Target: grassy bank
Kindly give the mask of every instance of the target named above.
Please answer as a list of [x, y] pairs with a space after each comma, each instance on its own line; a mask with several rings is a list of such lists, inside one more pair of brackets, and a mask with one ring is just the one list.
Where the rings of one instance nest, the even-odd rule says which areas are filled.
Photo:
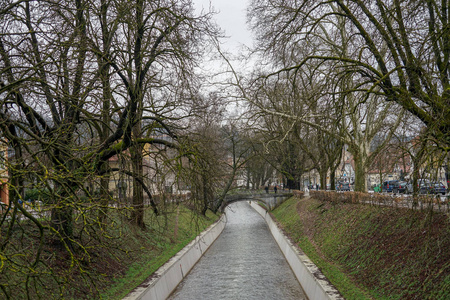
[[450, 299], [450, 232], [449, 217], [444, 214], [427, 211], [412, 211], [407, 209], [343, 203], [333, 204], [308, 198], [304, 199], [292, 198], [273, 211], [274, 217], [280, 222], [291, 239], [311, 258], [327, 277], [338, 289], [346, 299]]
[[208, 211], [206, 218], [181, 205], [180, 207], [165, 215], [156, 217], [149, 211], [148, 216], [147, 224], [150, 224], [148, 230], [138, 232], [134, 231], [129, 235], [130, 239], [126, 242], [136, 253], [132, 255], [126, 255], [123, 259], [123, 264], [129, 266], [122, 275], [113, 279], [110, 284], [101, 295], [103, 299], [121, 299], [133, 289], [139, 285], [160, 267], [184, 247], [188, 244], [201, 232], [219, 218]]
[[[43, 232], [29, 219], [22, 219], [9, 226], [9, 218], [0, 228], [0, 289], [0, 299], [120, 299], [141, 283], [219, 217], [209, 212], [205, 217], [182, 205], [167, 205], [157, 217], [150, 209], [146, 210], [145, 215], [146, 230], [142, 230], [130, 224], [129, 217], [129, 209], [110, 209], [103, 227], [88, 222], [98, 217], [98, 210], [77, 211], [73, 224], [74, 231], [70, 246], [61, 245], [48, 225], [48, 220], [42, 220]], [[8, 237], [7, 243], [3, 240]]]

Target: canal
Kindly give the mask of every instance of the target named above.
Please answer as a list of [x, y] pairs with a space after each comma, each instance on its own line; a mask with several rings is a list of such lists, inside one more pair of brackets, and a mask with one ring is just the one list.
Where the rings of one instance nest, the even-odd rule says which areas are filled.
[[264, 220], [257, 212], [253, 210], [246, 201], [231, 203], [227, 208], [227, 225], [222, 233], [168, 299], [258, 299], [307, 299], [301, 287], [272, 236]]

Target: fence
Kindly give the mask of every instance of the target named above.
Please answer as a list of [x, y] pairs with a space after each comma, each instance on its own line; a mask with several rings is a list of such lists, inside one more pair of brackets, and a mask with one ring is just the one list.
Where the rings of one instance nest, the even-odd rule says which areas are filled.
[[351, 192], [321, 191], [310, 191], [311, 197], [323, 201], [339, 203], [366, 204], [391, 206], [394, 207], [400, 207], [412, 209], [433, 209], [437, 211], [450, 212], [450, 200], [449, 196], [445, 197], [442, 197], [438, 195], [400, 195], [373, 193]]

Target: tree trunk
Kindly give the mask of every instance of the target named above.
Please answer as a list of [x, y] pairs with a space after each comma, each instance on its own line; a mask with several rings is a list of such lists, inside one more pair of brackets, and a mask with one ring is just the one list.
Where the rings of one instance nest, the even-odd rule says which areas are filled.
[[247, 172], [246, 185], [246, 190], [249, 190], [250, 188], [250, 170], [248, 167], [246, 171]]
[[208, 207], [208, 190], [207, 186], [208, 184], [207, 180], [208, 181], [207, 177], [205, 173], [203, 173], [202, 176], [202, 193], [203, 203], [201, 211], [202, 216], [206, 216], [206, 214]]
[[73, 210], [69, 202], [68, 203], [66, 198], [59, 196], [59, 198], [55, 204], [51, 211], [51, 224], [52, 228], [56, 230], [59, 234], [60, 238], [57, 243], [61, 248], [68, 246], [72, 250], [72, 245], [71, 240], [73, 237]]
[[217, 204], [216, 202], [214, 205], [213, 212], [216, 213], [222, 205], [227, 194], [231, 187], [236, 175], [236, 170], [237, 172], [236, 166], [233, 166], [233, 170], [231, 176], [230, 174], [229, 179], [222, 193], [218, 198]]
[[419, 202], [418, 201], [419, 185], [420, 171], [420, 167], [423, 161], [423, 159], [425, 152], [426, 143], [427, 139], [424, 138], [424, 139], [420, 141], [419, 147], [417, 151], [415, 156], [412, 157], [413, 169], [412, 175], [413, 201], [412, 205], [414, 209], [415, 208], [418, 207]]
[[287, 178], [287, 185], [288, 189], [296, 189], [296, 185], [297, 185], [295, 180], [290, 178]]
[[322, 190], [326, 190], [326, 184], [327, 170], [326, 168], [322, 168], [319, 173], [320, 175], [320, 187]]
[[367, 175], [366, 164], [367, 157], [364, 158], [364, 154], [359, 153], [356, 155], [354, 155], [355, 169], [355, 182], [354, 191], [363, 192], [367, 192], [366, 175]]
[[[100, 67], [100, 76], [102, 83], [102, 94], [103, 98], [102, 117], [102, 128], [99, 134], [101, 141], [103, 142], [108, 139], [111, 121], [110, 118], [111, 101], [112, 97], [110, 82], [110, 77], [109, 73], [110, 67], [104, 57], [99, 57], [98, 59]], [[106, 219], [110, 195], [109, 189], [110, 173], [109, 161], [102, 161], [99, 167], [102, 176], [100, 180], [101, 198], [100, 208], [98, 215], [100, 225], [103, 229], [105, 228], [104, 223]], [[108, 31], [107, 26], [102, 26], [102, 32], [103, 46], [105, 47], [104, 51], [106, 54], [109, 50], [108, 43]], [[102, 7], [101, 12], [103, 21], [106, 25], [107, 11], [107, 5], [104, 0], [100, 2]]]
[[[133, 207], [132, 215], [131, 219], [132, 223], [145, 230], [144, 215], [144, 205], [143, 188], [139, 181], [133, 178], [133, 197], [132, 201]], [[134, 176], [143, 179], [143, 159], [142, 148], [139, 144], [134, 144], [130, 149], [131, 154], [132, 168]]]
[[331, 170], [330, 175], [330, 190], [334, 190], [336, 189], [335, 185], [335, 181], [336, 173], [335, 175], [336, 169], [336, 168], [333, 170]]
[[103, 170], [109, 167], [107, 162], [103, 162], [101, 165], [100, 169], [105, 172], [103, 176], [101, 177], [100, 182], [100, 208], [98, 213], [98, 217], [100, 225], [100, 227], [104, 229], [106, 228], [105, 223], [107, 216], [107, 212], [109, 203], [109, 199], [110, 195], [109, 190], [110, 173], [106, 170]]

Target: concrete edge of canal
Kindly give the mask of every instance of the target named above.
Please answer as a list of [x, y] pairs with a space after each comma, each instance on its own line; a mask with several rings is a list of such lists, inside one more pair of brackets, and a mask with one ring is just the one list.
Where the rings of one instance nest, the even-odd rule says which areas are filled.
[[138, 300], [142, 299], [159, 300], [163, 300], [167, 298], [189, 272], [210, 246], [222, 232], [226, 224], [226, 214], [222, 214], [221, 218], [204, 231], [190, 243], [186, 246], [165, 264], [156, 271], [152, 276], [126, 296], [123, 300]]
[[320, 300], [331, 300], [344, 299], [337, 290], [326, 278], [314, 263], [303, 253], [298, 250], [278, 227], [266, 210], [253, 201], [249, 201], [250, 205], [264, 218], [273, 236], [291, 268], [302, 287], [305, 293], [309, 299]]

